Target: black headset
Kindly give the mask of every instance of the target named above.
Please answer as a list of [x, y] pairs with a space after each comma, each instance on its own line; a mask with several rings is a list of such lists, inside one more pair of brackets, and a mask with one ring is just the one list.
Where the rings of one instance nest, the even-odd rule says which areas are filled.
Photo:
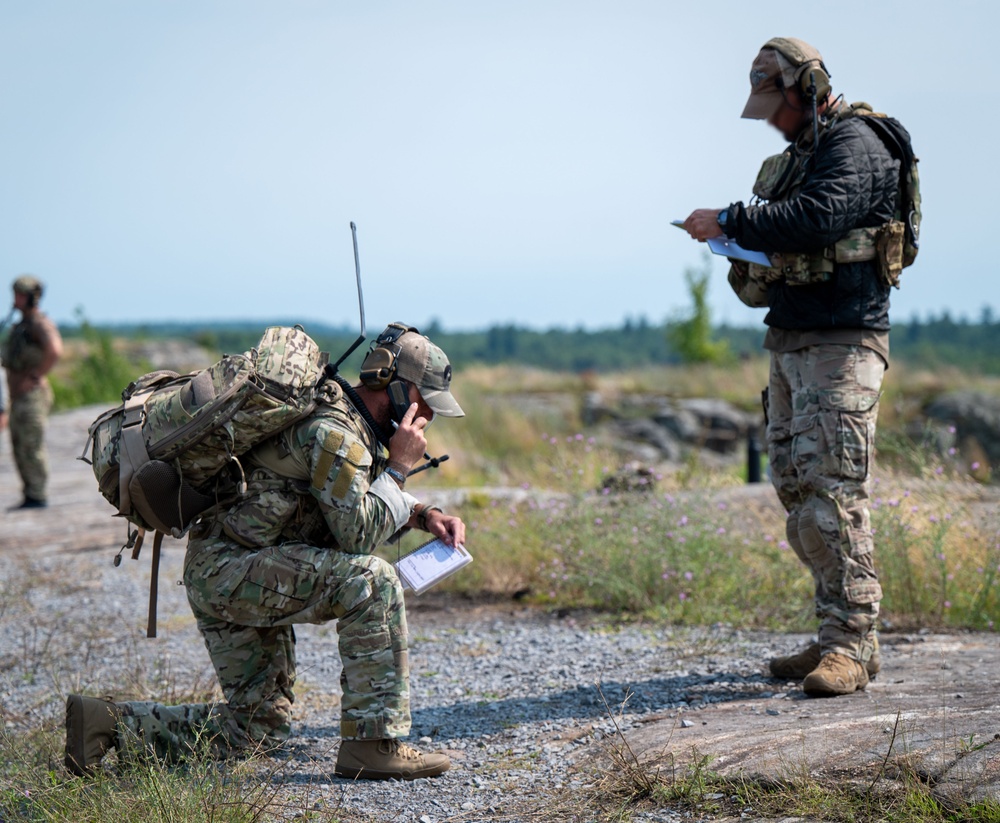
[[[788, 38], [778, 37], [768, 41], [762, 48], [775, 50], [794, 66], [794, 82], [804, 99], [809, 100], [814, 92], [818, 103], [822, 103], [833, 90], [830, 81], [831, 75], [821, 58], [808, 58], [797, 44]], [[778, 88], [785, 88], [780, 74], [777, 79]], [[815, 92], [811, 88], [815, 84]]]

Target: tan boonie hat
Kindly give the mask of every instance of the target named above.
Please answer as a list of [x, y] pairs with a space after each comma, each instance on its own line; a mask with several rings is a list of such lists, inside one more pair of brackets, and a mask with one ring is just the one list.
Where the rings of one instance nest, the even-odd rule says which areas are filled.
[[35, 277], [30, 275], [22, 275], [13, 281], [12, 287], [14, 292], [25, 294], [41, 294], [43, 290], [43, 285], [41, 281]]
[[764, 45], [753, 62], [750, 72], [751, 91], [741, 117], [749, 119], [767, 119], [777, 112], [784, 99], [783, 89], [798, 86], [797, 72], [801, 66], [813, 63], [822, 64], [822, 56], [814, 47], [797, 38], [773, 38]]
[[395, 360], [396, 376], [417, 386], [421, 396], [435, 413], [444, 417], [462, 417], [465, 413], [450, 392], [452, 368], [445, 353], [425, 336], [413, 331], [408, 331], [400, 336], [397, 341], [399, 352]]

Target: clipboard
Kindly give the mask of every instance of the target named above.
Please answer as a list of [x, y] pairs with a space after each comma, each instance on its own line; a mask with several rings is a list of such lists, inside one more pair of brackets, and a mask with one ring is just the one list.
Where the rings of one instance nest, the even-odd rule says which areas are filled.
[[449, 546], [440, 539], [432, 539], [405, 555], [393, 564], [404, 589], [410, 589], [417, 595], [421, 594], [458, 570], [472, 562], [472, 555], [461, 545]]
[[[745, 249], [735, 242], [723, 235], [705, 240], [712, 253], [734, 259], [767, 267], [772, 267], [772, 263], [765, 253]], [[671, 225], [683, 229], [683, 220], [672, 220]]]

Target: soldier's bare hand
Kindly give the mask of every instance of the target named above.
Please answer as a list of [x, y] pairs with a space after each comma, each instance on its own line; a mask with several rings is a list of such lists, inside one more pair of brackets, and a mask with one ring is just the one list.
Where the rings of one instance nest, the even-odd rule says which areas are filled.
[[5, 412], [0, 412], [0, 431], [2, 431], [7, 427], [8, 421], [8, 414]]
[[718, 214], [723, 209], [695, 209], [683, 223], [683, 227], [691, 237], [701, 242], [713, 237], [720, 237], [723, 233], [718, 221]]
[[424, 429], [429, 421], [425, 418], [417, 415], [418, 403], [412, 403], [407, 409], [389, 443], [389, 460], [394, 463], [405, 466], [407, 471], [422, 458], [426, 450], [426, 440]]
[[458, 516], [448, 515], [436, 510], [427, 512], [426, 521], [426, 527], [427, 531], [439, 538], [448, 545], [452, 546], [459, 545], [464, 545], [466, 532], [464, 523]]

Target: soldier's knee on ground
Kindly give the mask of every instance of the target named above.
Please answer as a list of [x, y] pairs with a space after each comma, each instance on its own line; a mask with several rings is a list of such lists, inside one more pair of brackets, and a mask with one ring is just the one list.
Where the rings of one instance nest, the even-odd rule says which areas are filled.
[[231, 723], [224, 724], [223, 734], [232, 748], [241, 749], [261, 748], [266, 749], [281, 745], [288, 740], [291, 734], [291, 721], [292, 717], [291, 702], [283, 696], [273, 700], [266, 700], [259, 705], [239, 708], [230, 707]]

